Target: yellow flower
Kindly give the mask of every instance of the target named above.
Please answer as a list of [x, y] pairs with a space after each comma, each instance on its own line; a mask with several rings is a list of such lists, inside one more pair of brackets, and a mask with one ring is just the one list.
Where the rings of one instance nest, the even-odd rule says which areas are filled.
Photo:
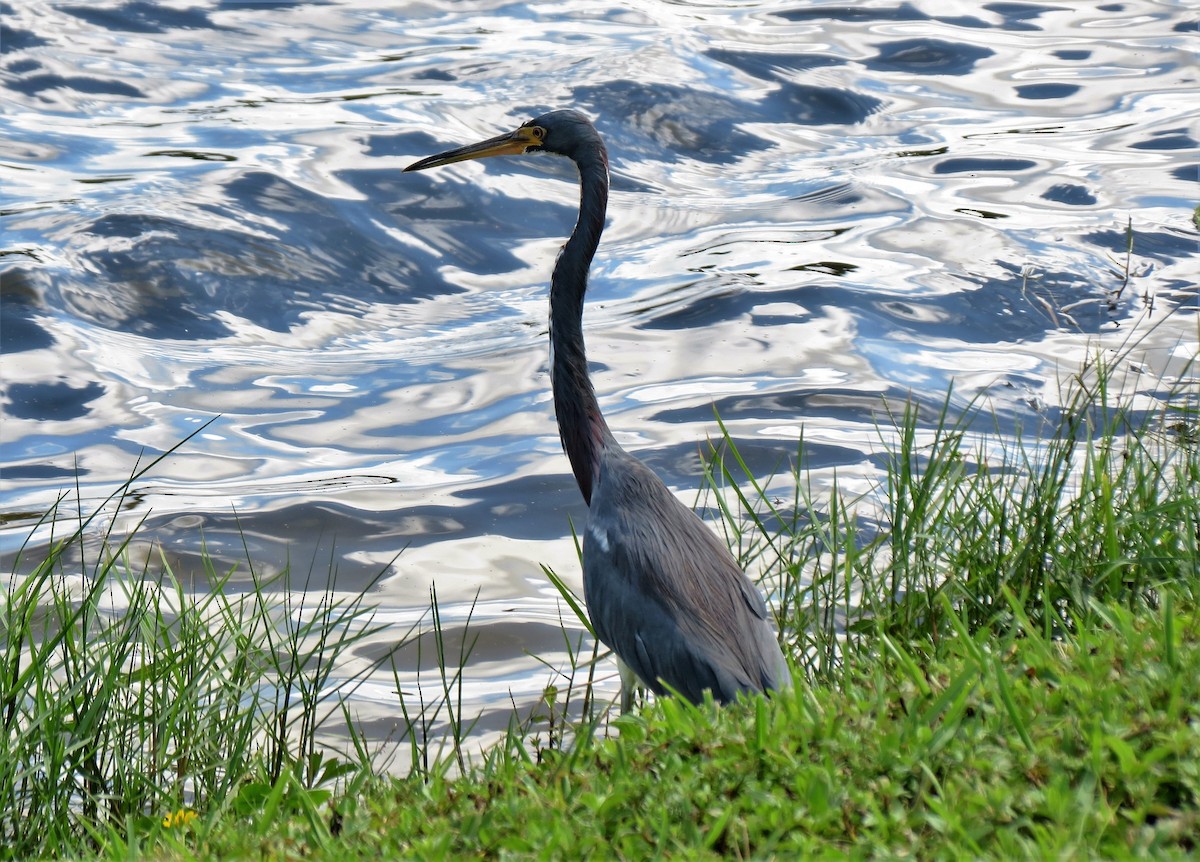
[[167, 829], [179, 828], [187, 825], [198, 816], [196, 812], [190, 809], [182, 808], [177, 811], [167, 814], [164, 818], [162, 822], [163, 827]]

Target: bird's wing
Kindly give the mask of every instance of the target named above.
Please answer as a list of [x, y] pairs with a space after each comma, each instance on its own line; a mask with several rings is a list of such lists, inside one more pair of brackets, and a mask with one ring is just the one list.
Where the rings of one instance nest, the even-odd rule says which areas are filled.
[[691, 700], [700, 701], [706, 688], [719, 700], [730, 701], [738, 692], [785, 685], [782, 657], [768, 622], [765, 603], [722, 542], [641, 463], [622, 453], [625, 459], [605, 465], [594, 493], [584, 537], [583, 565], [586, 600], [596, 633], [657, 693], [663, 691], [659, 679]]

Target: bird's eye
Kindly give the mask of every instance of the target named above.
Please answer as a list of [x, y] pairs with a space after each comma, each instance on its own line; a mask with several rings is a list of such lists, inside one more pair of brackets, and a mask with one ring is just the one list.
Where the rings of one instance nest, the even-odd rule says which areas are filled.
[[545, 130], [541, 127], [535, 126], [531, 128], [531, 133], [534, 138], [538, 140], [543, 140], [545, 135]]

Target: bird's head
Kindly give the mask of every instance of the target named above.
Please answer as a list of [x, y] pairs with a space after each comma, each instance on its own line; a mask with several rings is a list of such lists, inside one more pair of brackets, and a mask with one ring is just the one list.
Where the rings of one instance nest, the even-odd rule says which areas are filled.
[[406, 167], [404, 171], [417, 171], [461, 161], [506, 155], [518, 155], [533, 152], [550, 152], [577, 160], [588, 149], [604, 151], [599, 136], [592, 124], [583, 114], [569, 109], [550, 112], [530, 120], [513, 131], [473, 144], [454, 149], [422, 159]]

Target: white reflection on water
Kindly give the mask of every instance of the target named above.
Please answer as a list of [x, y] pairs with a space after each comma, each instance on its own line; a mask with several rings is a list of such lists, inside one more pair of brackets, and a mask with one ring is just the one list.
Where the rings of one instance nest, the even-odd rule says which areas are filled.
[[[353, 1], [326, 5], [129, 5], [104, 12], [25, 3], [6, 15], [0, 172], [5, 187], [3, 281], [4, 420], [0, 436], [6, 562], [61, 491], [76, 487], [92, 506], [131, 473], [141, 453], [156, 454], [218, 417], [137, 485], [119, 528], [149, 515], [141, 540], [161, 543], [181, 572], [197, 571], [200, 542], [227, 564], [249, 551], [264, 571], [336, 558], [340, 589], [354, 590], [387, 573], [371, 596], [400, 635], [437, 587], [447, 618], [460, 625], [478, 592], [477, 623], [495, 634], [466, 675], [469, 704], [505, 710], [509, 692], [526, 705], [549, 675], [521, 650], [561, 659], [561, 645], [545, 635], [559, 612], [538, 564], [577, 578], [567, 519], [583, 513], [554, 429], [545, 371], [545, 280], [578, 198], [570, 165], [547, 159], [460, 165], [427, 177], [398, 173], [411, 159], [506, 128], [541, 107], [575, 105], [594, 115], [611, 148], [614, 191], [586, 314], [595, 381], [615, 431], [690, 501], [699, 483], [697, 445], [715, 433], [713, 406], [768, 472], [795, 454], [795, 439], [826, 446], [813, 477], [869, 488], [882, 396], [941, 398], [953, 381], [958, 407], [983, 394], [1005, 428], [1031, 422], [1058, 402], [1060, 378], [1088, 357], [1138, 339], [1143, 374], [1129, 379], [1148, 402], [1196, 343], [1194, 55], [1183, 10], [1147, 0], [1096, 9], [920, 3], [873, 8], [778, 2], [638, 5], [450, 3], [403, 6]], [[388, 680], [374, 679], [356, 696], [389, 722]], [[1133, 219], [1132, 281], [1121, 297], [1127, 220]]]

